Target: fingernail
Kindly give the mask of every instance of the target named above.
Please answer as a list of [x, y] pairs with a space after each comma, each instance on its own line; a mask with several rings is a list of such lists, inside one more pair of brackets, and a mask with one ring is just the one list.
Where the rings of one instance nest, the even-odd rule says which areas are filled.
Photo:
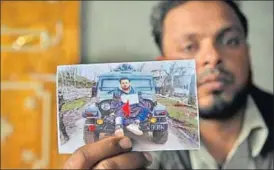
[[124, 138], [119, 141], [119, 143], [120, 147], [124, 149], [128, 149], [132, 148], [132, 144], [131, 140], [127, 137]]
[[148, 161], [148, 165], [146, 166], [148, 166], [152, 163], [153, 159], [151, 155], [152, 154], [150, 154], [147, 152], [143, 152], [143, 154], [147, 160]]

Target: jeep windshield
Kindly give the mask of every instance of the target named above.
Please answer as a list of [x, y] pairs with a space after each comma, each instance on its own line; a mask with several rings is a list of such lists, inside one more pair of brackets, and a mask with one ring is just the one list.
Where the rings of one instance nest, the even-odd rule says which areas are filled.
[[[150, 79], [131, 79], [130, 82], [132, 87], [137, 91], [151, 91], [153, 86], [152, 84], [152, 80]], [[117, 89], [120, 85], [119, 79], [104, 79], [106, 80], [101, 80], [101, 85], [100, 87], [101, 91], [109, 91]]]

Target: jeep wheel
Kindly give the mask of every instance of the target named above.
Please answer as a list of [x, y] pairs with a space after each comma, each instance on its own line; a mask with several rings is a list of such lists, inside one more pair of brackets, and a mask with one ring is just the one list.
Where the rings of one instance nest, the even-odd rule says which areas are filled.
[[83, 137], [85, 144], [91, 143], [95, 142], [99, 140], [99, 135], [98, 133], [89, 131], [88, 127], [86, 126], [85, 125], [83, 132]]
[[168, 139], [168, 130], [163, 130], [165, 131], [153, 131], [153, 138], [152, 138], [154, 143], [158, 144], [162, 144], [166, 143], [166, 142]]

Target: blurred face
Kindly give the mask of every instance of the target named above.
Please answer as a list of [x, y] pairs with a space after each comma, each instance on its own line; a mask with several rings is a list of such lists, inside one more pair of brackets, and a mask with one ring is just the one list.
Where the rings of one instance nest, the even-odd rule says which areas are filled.
[[128, 90], [130, 88], [130, 84], [129, 80], [125, 79], [126, 80], [121, 80], [120, 84], [122, 89], [124, 90]]
[[243, 28], [238, 18], [232, 9], [226, 3], [219, 1], [194, 1], [192, 2], [187, 2], [171, 10], [167, 15], [164, 22], [163, 40], [163, 49], [164, 59], [195, 59], [196, 63], [198, 94], [200, 116], [206, 118], [214, 118], [229, 117], [234, 113], [224, 113], [224, 111], [231, 107], [233, 103], [239, 99], [245, 88], [250, 77], [250, 65], [248, 47], [246, 42]]

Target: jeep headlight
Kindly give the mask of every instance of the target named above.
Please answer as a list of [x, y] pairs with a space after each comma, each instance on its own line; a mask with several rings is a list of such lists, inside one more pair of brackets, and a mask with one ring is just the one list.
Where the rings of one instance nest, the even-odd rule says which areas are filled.
[[101, 125], [105, 122], [104, 121], [103, 119], [99, 119], [95, 122], [99, 125]]
[[154, 124], [155, 123], [157, 122], [157, 119], [153, 117], [150, 119], [150, 123]]
[[101, 109], [105, 111], [109, 110], [110, 108], [110, 103], [106, 102], [102, 102], [101, 105]]

